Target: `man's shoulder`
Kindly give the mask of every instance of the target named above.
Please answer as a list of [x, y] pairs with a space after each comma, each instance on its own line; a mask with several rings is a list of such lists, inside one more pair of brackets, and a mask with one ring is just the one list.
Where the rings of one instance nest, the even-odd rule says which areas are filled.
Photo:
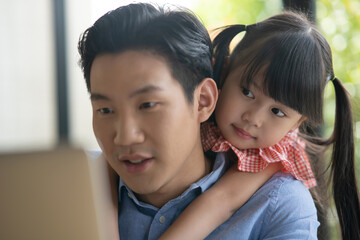
[[299, 197], [305, 200], [310, 200], [310, 203], [313, 203], [313, 200], [309, 191], [304, 185], [301, 181], [295, 179], [291, 174], [282, 172], [278, 172], [271, 178], [255, 193], [253, 197], [255, 197], [258, 195], [265, 196], [269, 198], [277, 198], [278, 196], [282, 196], [282, 198], [277, 200], [281, 201], [288, 198]]
[[276, 216], [280, 217], [281, 214], [288, 215], [290, 212], [299, 216], [293, 216], [296, 218], [302, 215], [316, 215], [316, 210], [314, 202], [312, 197], [308, 189], [304, 185], [301, 181], [297, 180], [291, 175], [287, 173], [282, 172], [278, 172], [254, 194], [250, 200], [248, 201], [249, 205], [264, 205], [264, 209], [268, 214], [271, 213], [272, 218]]
[[301, 182], [293, 178], [289, 173], [278, 172], [254, 194], [245, 205], [238, 210], [232, 217], [215, 231], [212, 234], [208, 239], [217, 239], [218, 236], [222, 236], [222, 239], [263, 239], [270, 235], [275, 239], [281, 235], [287, 236], [293, 238], [303, 239], [301, 234], [305, 233], [316, 238], [318, 224], [316, 210], [313, 200], [309, 191]]

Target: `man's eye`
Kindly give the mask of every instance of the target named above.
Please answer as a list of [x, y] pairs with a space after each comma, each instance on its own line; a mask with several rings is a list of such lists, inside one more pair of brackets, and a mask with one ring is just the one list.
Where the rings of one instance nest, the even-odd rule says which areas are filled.
[[272, 108], [271, 111], [276, 115], [280, 117], [284, 117], [285, 115], [286, 114], [279, 109], [277, 108]]
[[245, 88], [242, 88], [242, 92], [245, 96], [250, 98], [254, 98], [254, 97], [253, 93], [249, 90]]
[[146, 109], [154, 107], [157, 103], [155, 102], [144, 102], [146, 103], [142, 103], [140, 106], [140, 109]]
[[97, 112], [104, 115], [108, 114], [113, 113], [113, 110], [110, 108], [101, 108], [97, 110]]

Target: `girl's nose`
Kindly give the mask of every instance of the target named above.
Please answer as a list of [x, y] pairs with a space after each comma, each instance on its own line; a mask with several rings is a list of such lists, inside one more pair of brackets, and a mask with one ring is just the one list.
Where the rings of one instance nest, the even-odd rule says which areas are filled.
[[261, 127], [263, 123], [265, 114], [264, 111], [264, 109], [258, 108], [248, 108], [242, 115], [242, 120], [246, 121], [251, 125], [257, 127]]

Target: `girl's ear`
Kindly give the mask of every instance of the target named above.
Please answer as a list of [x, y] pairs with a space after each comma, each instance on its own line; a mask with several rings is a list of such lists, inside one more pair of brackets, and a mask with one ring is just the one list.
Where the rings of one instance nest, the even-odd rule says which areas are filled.
[[306, 116], [302, 116], [296, 124], [295, 122], [295, 124], [291, 129], [290, 131], [293, 131], [299, 127], [303, 122], [304, 121], [308, 118]]
[[197, 106], [198, 116], [199, 122], [205, 122], [210, 117], [213, 112], [215, 108], [218, 97], [218, 93], [217, 86], [214, 80], [210, 78], [206, 78], [202, 80], [202, 81], [197, 87], [195, 91], [195, 99]]

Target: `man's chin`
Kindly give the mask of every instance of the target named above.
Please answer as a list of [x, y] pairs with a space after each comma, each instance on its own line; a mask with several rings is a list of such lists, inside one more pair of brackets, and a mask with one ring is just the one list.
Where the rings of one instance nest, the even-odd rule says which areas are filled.
[[156, 184], [149, 180], [143, 179], [140, 182], [139, 179], [125, 178], [127, 179], [122, 179], [125, 183], [135, 194], [140, 196], [147, 195], [156, 194], [158, 191], [160, 187]]

